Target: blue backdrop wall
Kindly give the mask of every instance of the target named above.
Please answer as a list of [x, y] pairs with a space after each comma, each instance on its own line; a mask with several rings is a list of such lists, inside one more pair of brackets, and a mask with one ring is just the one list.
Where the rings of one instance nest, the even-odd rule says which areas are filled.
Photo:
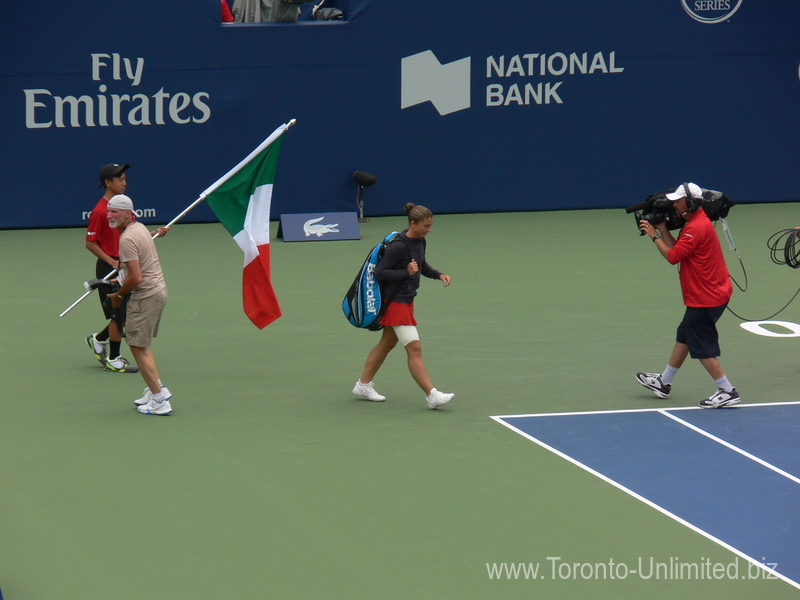
[[[273, 219], [284, 213], [356, 210], [357, 185], [350, 178], [355, 169], [375, 174], [378, 180], [365, 194], [366, 215], [400, 214], [406, 200], [426, 204], [436, 213], [623, 207], [686, 180], [723, 191], [739, 202], [799, 200], [800, 170], [796, 167], [800, 134], [800, 2], [765, 3], [754, 0], [694, 0], [575, 2], [516, 0], [498, 4], [469, 0], [414, 1], [338, 0], [347, 18], [340, 22], [301, 21], [282, 24], [221, 24], [219, 0], [108, 0], [102, 3], [53, 3], [35, 15], [2, 20], [0, 40], [3, 160], [0, 164], [0, 228], [82, 225], [99, 196], [97, 173], [105, 162], [130, 163], [128, 192], [149, 222], [168, 222], [284, 121], [298, 120], [285, 135], [275, 183]], [[187, 221], [215, 220], [203, 205], [185, 217]]]

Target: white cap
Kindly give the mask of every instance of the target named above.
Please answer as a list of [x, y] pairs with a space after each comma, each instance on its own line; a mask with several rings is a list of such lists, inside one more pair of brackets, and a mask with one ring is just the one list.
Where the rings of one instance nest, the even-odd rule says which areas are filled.
[[[671, 201], [675, 201], [686, 197], [686, 191], [682, 183], [673, 193], [666, 194], [666, 198]], [[692, 197], [702, 199], [703, 197], [701, 188], [695, 183], [686, 184]]]
[[109, 200], [107, 204], [107, 208], [110, 208], [122, 210], [128, 210], [133, 211], [134, 209], [133, 202], [127, 195], [119, 194], [114, 196]]

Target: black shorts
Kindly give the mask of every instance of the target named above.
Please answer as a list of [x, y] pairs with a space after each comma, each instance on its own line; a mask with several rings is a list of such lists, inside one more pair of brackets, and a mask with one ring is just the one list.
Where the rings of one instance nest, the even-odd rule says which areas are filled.
[[687, 307], [682, 321], [677, 330], [676, 341], [688, 346], [690, 355], [693, 359], [715, 358], [721, 355], [716, 327], [716, 323], [725, 311], [727, 304], [716, 307]]
[[[106, 319], [111, 319], [113, 315], [104, 302], [108, 295], [108, 294], [112, 293], [112, 286], [107, 284], [100, 284], [97, 289], [102, 309]], [[114, 269], [104, 261], [98, 258], [96, 265], [96, 270], [95, 274], [96, 278], [101, 279]]]

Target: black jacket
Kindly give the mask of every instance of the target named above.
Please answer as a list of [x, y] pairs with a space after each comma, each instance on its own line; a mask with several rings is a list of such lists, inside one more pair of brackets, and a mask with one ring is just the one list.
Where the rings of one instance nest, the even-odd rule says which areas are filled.
[[[390, 244], [375, 269], [375, 277], [379, 280], [390, 283], [386, 286], [384, 297], [390, 301], [402, 303], [412, 303], [419, 287], [421, 275], [434, 279], [438, 279], [441, 273], [426, 262], [425, 257], [426, 242], [425, 238], [409, 238], [406, 234], [407, 229], [401, 233], [399, 238]], [[413, 258], [419, 266], [419, 271], [410, 277], [406, 268]]]

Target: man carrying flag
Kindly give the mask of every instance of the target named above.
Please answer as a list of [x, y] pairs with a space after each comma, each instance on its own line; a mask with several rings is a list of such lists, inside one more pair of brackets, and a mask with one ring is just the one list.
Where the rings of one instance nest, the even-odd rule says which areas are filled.
[[116, 310], [129, 295], [126, 316], [126, 339], [142, 376], [147, 385], [142, 398], [134, 401], [140, 413], [146, 414], [165, 415], [173, 412], [170, 404], [171, 392], [161, 384], [154, 356], [150, 347], [153, 338], [157, 336], [162, 314], [167, 301], [167, 290], [160, 263], [152, 236], [144, 225], [134, 220], [132, 199], [120, 193], [109, 200], [107, 207], [109, 225], [120, 232], [120, 290], [107, 296]]
[[[278, 128], [240, 163], [201, 194], [196, 200], [163, 228], [167, 230], [200, 203], [205, 200], [240, 247], [244, 253], [243, 292], [244, 312], [257, 327], [263, 328], [281, 316], [281, 310], [270, 281], [270, 212], [273, 184], [282, 133], [297, 122], [293, 119]], [[89, 294], [90, 290], [59, 315], [64, 316]], [[159, 230], [153, 237], [158, 237], [164, 234]]]

